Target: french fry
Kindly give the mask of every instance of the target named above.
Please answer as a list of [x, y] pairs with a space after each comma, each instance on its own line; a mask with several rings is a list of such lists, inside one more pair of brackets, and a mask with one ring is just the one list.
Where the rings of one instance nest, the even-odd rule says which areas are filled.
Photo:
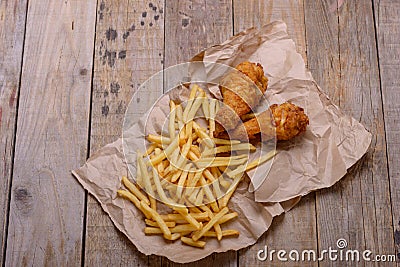
[[217, 145], [228, 145], [239, 144], [242, 142], [239, 140], [229, 140], [216, 138], [212, 138], [212, 141]]
[[161, 135], [157, 135], [149, 134], [146, 138], [148, 141], [156, 144], [167, 145], [171, 143], [171, 139], [168, 137], [163, 136]]
[[274, 157], [277, 153], [277, 151], [273, 150], [275, 151], [271, 151], [266, 154], [262, 156], [258, 159], [249, 163], [246, 167], [246, 171], [248, 171], [252, 169], [257, 166], [258, 166], [267, 161], [268, 161]]
[[138, 198], [128, 191], [124, 190], [117, 190], [118, 195], [124, 198], [129, 200], [144, 214], [147, 219], [148, 217], [148, 219], [152, 217], [152, 215], [148, 212], [142, 208], [140, 202]]
[[232, 195], [236, 189], [243, 176], [242, 174], [238, 174], [234, 179], [230, 187], [222, 198], [219, 199], [219, 207], [222, 208], [226, 207]]
[[206, 119], [210, 119], [210, 105], [211, 103], [209, 98], [204, 97], [203, 99], [202, 106], [203, 113]]
[[210, 202], [211, 208], [212, 208], [214, 212], [219, 212], [219, 208], [215, 201], [215, 199], [208, 185], [203, 177], [201, 177], [200, 180], [200, 182], [203, 187], [204, 192], [207, 197], [209, 202]]
[[174, 241], [180, 238], [181, 236], [181, 234], [179, 233], [173, 233], [172, 235], [171, 233], [171, 238], [169, 238], [165, 236], [163, 237], [166, 239], [172, 241]]
[[182, 243], [195, 247], [201, 248], [205, 248], [204, 247], [206, 243], [207, 242], [201, 241], [194, 241], [193, 239], [186, 237], [182, 236], [181, 239]]
[[223, 216], [224, 215], [229, 212], [229, 208], [225, 207], [217, 213], [207, 224], [205, 224], [201, 230], [197, 231], [193, 234], [192, 239], [195, 241], [197, 241], [208, 231], [218, 222], [218, 220], [222, 218]]
[[142, 200], [146, 202], [146, 204], [150, 204], [150, 202], [148, 198], [131, 182], [129, 180], [126, 176], [122, 176], [122, 183], [126, 186], [128, 190], [132, 193], [140, 200]]
[[158, 155], [154, 158], [147, 162], [148, 167], [149, 166], [153, 165], [154, 166], [161, 162], [163, 160], [175, 150], [178, 146], [178, 144], [179, 138], [175, 138], [172, 143], [170, 143], [166, 149], [162, 153]]
[[200, 189], [194, 202], [195, 205], [198, 206], [202, 205], [203, 203], [204, 194], [204, 190], [202, 189]]
[[216, 100], [212, 99], [209, 103], [209, 134], [212, 139], [215, 129], [215, 114], [216, 116], [215, 110]]
[[154, 143], [150, 145], [143, 156], [145, 157], [150, 155], [155, 149], [156, 147], [157, 149], [157, 144]]
[[[147, 219], [145, 219], [145, 223], [150, 226], [153, 227], [159, 227], [158, 223], [155, 221]], [[165, 222], [166, 226], [170, 228], [175, 227], [176, 225], [176, 223], [174, 222]]]
[[[214, 227], [217, 237], [218, 240], [220, 241], [222, 238], [222, 231], [220, 226], [217, 221], [214, 225], [213, 227]], [[204, 211], [207, 212], [211, 220], [214, 216], [214, 214], [212, 212], [207, 206], [204, 205], [199, 207]]]
[[234, 151], [250, 151], [252, 152], [256, 150], [256, 147], [249, 143], [242, 143], [238, 144], [228, 145], [221, 146], [211, 149], [205, 150], [202, 154], [202, 156], [215, 155], [219, 153], [229, 152]]
[[197, 213], [202, 213], [202, 211], [197, 207], [189, 207], [190, 212]]
[[194, 101], [192, 100], [195, 98], [197, 91], [199, 87], [197, 84], [194, 84], [192, 87], [187, 104], [184, 110], [182, 118], [183, 122], [186, 123], [187, 121], [187, 117], [190, 110], [192, 106]]
[[238, 217], [238, 213], [237, 212], [233, 212], [228, 214], [227, 214], [223, 216], [219, 221], [218, 219], [218, 224], [222, 224], [235, 218]]
[[174, 208], [175, 211], [179, 211], [178, 212], [182, 217], [185, 220], [191, 225], [196, 228], [196, 230], [200, 229], [202, 226], [192, 215], [188, 213], [187, 208], [186, 210], [180, 209], [176, 209]]
[[172, 141], [175, 137], [175, 124], [176, 112], [176, 108], [175, 104], [171, 99], [170, 102], [170, 111], [171, 109], [169, 116], [169, 124], [168, 131], [169, 129], [170, 138]]
[[147, 170], [147, 168], [144, 162], [142, 157], [141, 157], [138, 152], [138, 164], [140, 168], [140, 172], [142, 177], [142, 182], [146, 191], [149, 195], [154, 196], [154, 191], [153, 191], [151, 183], [149, 174]]
[[157, 203], [155, 198], [149, 195], [150, 202], [150, 206], [152, 209], [157, 210]]
[[[168, 221], [175, 221], [178, 225], [178, 223], [182, 223], [184, 221], [186, 224], [186, 221], [182, 215], [178, 213], [172, 214], [174, 213], [169, 213], [171, 214], [161, 214], [160, 216], [163, 220]], [[192, 217], [198, 221], [203, 221], [208, 219], [208, 215], [205, 211], [204, 213], [189, 213], [191, 217]]]
[[171, 238], [171, 233], [165, 222], [157, 212], [149, 207], [145, 202], [141, 201], [140, 204], [141, 207], [149, 213], [151, 214], [152, 219], [156, 221], [160, 228], [166, 238]]
[[[189, 174], [189, 171], [192, 165], [193, 164], [189, 163], [185, 166], [185, 170], [184, 170], [179, 178], [176, 194], [179, 197], [177, 198], [181, 198], [183, 189], [183, 187], [185, 184], [187, 178]], [[193, 179], [192, 177], [189, 179]], [[191, 173], [191, 174], [195, 175], [192, 173]]]
[[[222, 237], [235, 236], [239, 236], [240, 232], [236, 230], [223, 230], [221, 233], [221, 239]], [[207, 237], [218, 237], [218, 233], [213, 231], [208, 231], [202, 236]]]
[[156, 187], [156, 190], [160, 198], [163, 202], [167, 204], [168, 203], [172, 203], [172, 199], [171, 201], [165, 194], [165, 192], [160, 182], [160, 180], [157, 172], [155, 168], [152, 169], [153, 173], [153, 177], [154, 183]]

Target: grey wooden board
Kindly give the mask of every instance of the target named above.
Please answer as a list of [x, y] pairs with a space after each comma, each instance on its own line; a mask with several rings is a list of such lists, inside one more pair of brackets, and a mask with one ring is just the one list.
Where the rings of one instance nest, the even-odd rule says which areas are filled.
[[95, 17], [95, 1], [29, 1], [23, 61], [15, 150], [6, 257], [5, 266], [79, 265], [81, 263], [84, 202], [84, 190], [71, 175], [70, 170], [78, 167], [85, 162], [87, 151], [90, 91]]
[[[0, 167], [0, 175], [1, 179], [0, 188], [0, 206], [2, 211], [0, 214], [1, 230], [0, 234], [1, 250], [4, 251], [6, 238], [8, 215], [9, 194], [12, 171], [17, 108], [22, 62], [22, 55], [24, 40], [26, 14], [27, 10], [27, 1], [0, 1], [0, 52], [0, 134], [1, 138], [0, 143], [0, 157], [2, 160]], [[3, 252], [0, 257], [3, 261]]]

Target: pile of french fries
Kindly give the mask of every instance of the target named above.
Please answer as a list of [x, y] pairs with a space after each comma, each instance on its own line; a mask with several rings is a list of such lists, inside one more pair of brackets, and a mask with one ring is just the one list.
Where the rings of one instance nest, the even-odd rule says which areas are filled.
[[[146, 152], [142, 154], [137, 151], [137, 162], [136, 185], [126, 177], [122, 177], [122, 183], [126, 189], [117, 190], [118, 195], [129, 200], [144, 214], [146, 226], [144, 232], [149, 235], [161, 235], [168, 240], [175, 240], [180, 239], [185, 244], [196, 247], [203, 248], [206, 243], [202, 237], [213, 237], [219, 240], [223, 237], [240, 235], [238, 231], [232, 229], [222, 230], [221, 225], [233, 219], [239, 215], [235, 212], [230, 212], [227, 206], [230, 199], [243, 177], [245, 172], [270, 159], [275, 155], [274, 151], [266, 154], [255, 161], [248, 163], [249, 152], [253, 152], [257, 149], [250, 143], [243, 143], [237, 140], [227, 140], [214, 138], [213, 133], [215, 129], [215, 116], [219, 107], [217, 100], [208, 98], [205, 92], [198, 85], [194, 84], [191, 89], [188, 101], [184, 103], [176, 103], [170, 100], [170, 111], [167, 130], [158, 135], [150, 134], [146, 137], [150, 144]], [[157, 201], [167, 205], [172, 212], [166, 214], [160, 214], [157, 210]]]

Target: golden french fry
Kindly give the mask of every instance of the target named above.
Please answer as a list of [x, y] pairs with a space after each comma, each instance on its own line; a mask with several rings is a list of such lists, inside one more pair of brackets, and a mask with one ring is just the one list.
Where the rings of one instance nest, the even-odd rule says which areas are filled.
[[142, 156], [138, 153], [137, 152], [137, 157], [138, 165], [139, 165], [142, 178], [142, 182], [147, 193], [150, 195], [154, 196], [154, 191], [153, 191], [151, 183], [149, 174], [147, 170], [147, 168], [143, 160]]
[[192, 215], [188, 213], [187, 208], [185, 209], [178, 209], [174, 208], [174, 210], [178, 212], [182, 217], [185, 220], [191, 225], [196, 228], [196, 230], [200, 229], [202, 226]]
[[232, 195], [236, 189], [243, 176], [242, 174], [238, 174], [234, 179], [230, 187], [222, 198], [219, 199], [219, 207], [221, 208], [226, 207]]
[[186, 180], [188, 176], [188, 174], [192, 164], [190, 163], [186, 165], [184, 170], [179, 178], [177, 189], [176, 196], [177, 194], [178, 198], [181, 198], [183, 189], [183, 187], [185, 184]]
[[186, 237], [182, 236], [181, 239], [182, 243], [195, 247], [201, 248], [205, 248], [204, 247], [206, 243], [207, 242], [201, 241], [194, 241], [193, 239]]
[[165, 236], [163, 237], [168, 240], [174, 241], [180, 238], [181, 236], [181, 234], [179, 233], [173, 233], [171, 236], [171, 238], [168, 238]]
[[193, 234], [192, 238], [194, 241], [198, 241], [198, 239], [199, 239], [217, 223], [219, 219], [220, 219], [230, 210], [226, 207], [225, 207], [217, 213], [201, 230], [197, 231]]
[[149, 207], [145, 202], [141, 201], [140, 204], [141, 207], [149, 213], [151, 214], [152, 219], [156, 221], [159, 226], [165, 237], [170, 238], [171, 238], [171, 233], [165, 222], [157, 212]]
[[215, 201], [215, 198], [212, 193], [203, 176], [202, 178], [201, 176], [200, 181], [200, 182], [203, 187], [204, 192], [207, 197], [209, 202], [210, 202], [211, 208], [212, 208], [214, 212], [219, 212], [219, 208]]
[[[221, 239], [222, 237], [235, 236], [239, 236], [240, 232], [236, 230], [223, 230], [221, 233]], [[208, 231], [202, 236], [207, 237], [218, 237], [218, 233], [217, 233], [213, 231]]]
[[258, 159], [249, 163], [246, 167], [246, 171], [248, 171], [257, 166], [260, 165], [265, 162], [268, 161], [274, 157], [277, 153], [277, 151], [271, 151], [266, 154], [262, 156]]
[[150, 206], [152, 209], [157, 210], [157, 203], [155, 198], [149, 195], [150, 202]]
[[168, 137], [167, 137], [160, 135], [149, 134], [146, 138], [148, 141], [154, 143], [163, 145], [167, 145], [171, 143], [171, 139]]
[[197, 213], [202, 213], [202, 211], [197, 207], [189, 207], [190, 212]]
[[256, 147], [249, 143], [241, 143], [239, 144], [227, 145], [221, 146], [211, 149], [205, 150], [202, 154], [203, 157], [210, 155], [215, 155], [219, 153], [229, 152], [234, 151], [250, 151], [252, 152], [256, 150]]
[[[220, 241], [222, 238], [222, 231], [220, 226], [217, 221], [214, 225], [213, 227], [214, 227], [217, 237], [218, 240]], [[211, 220], [214, 216], [213, 212], [206, 206], [204, 205], [199, 207], [204, 211], [207, 212]]]
[[187, 121], [187, 117], [190, 110], [192, 106], [194, 101], [192, 100], [195, 98], [197, 91], [199, 88], [200, 87], [196, 84], [195, 83], [192, 87], [186, 106], [184, 110], [182, 118], [184, 123], [188, 122]]
[[204, 194], [204, 190], [202, 189], [200, 189], [194, 202], [195, 205], [198, 206], [202, 205], [203, 203]]
[[202, 107], [203, 113], [206, 119], [210, 119], [210, 108], [211, 102], [210, 104], [210, 99], [206, 97], [203, 98]]
[[[179, 223], [187, 223], [187, 222], [181, 214], [177, 213], [172, 213], [168, 214], [161, 214], [160, 216], [163, 220], [168, 221], [174, 221], [178, 224]], [[208, 219], [208, 215], [205, 211], [204, 213], [189, 213], [189, 215], [198, 221], [204, 221]]]
[[[147, 219], [145, 219], [145, 223], [150, 226], [155, 227], [159, 227], [158, 223], [155, 221]], [[176, 223], [174, 222], [166, 222], [164, 223], [168, 226], [167, 227], [171, 228], [176, 226]]]
[[157, 144], [154, 144], [154, 143], [150, 145], [143, 156], [145, 157], [150, 155], [155, 149], [156, 147], [157, 149]]
[[168, 128], [170, 136], [170, 138], [172, 141], [175, 137], [175, 125], [176, 111], [175, 104], [171, 99], [170, 101], [170, 111], [171, 109], [169, 116], [169, 123]]
[[175, 151], [178, 146], [178, 144], [179, 138], [175, 138], [172, 143], [170, 143], [166, 149], [160, 154], [155, 157], [146, 163], [149, 166], [153, 165], [154, 166], [161, 162], [163, 160], [174, 151]]
[[145, 210], [141, 207], [140, 200], [134, 195], [128, 191], [124, 190], [117, 190], [118, 195], [124, 198], [129, 200], [144, 214], [147, 219], [151, 218], [151, 214]]
[[144, 201], [148, 204], [150, 204], [150, 202], [148, 198], [130, 181], [129, 180], [126, 176], [122, 176], [122, 183], [126, 186], [128, 190], [132, 193], [139, 199]]
[[235, 218], [238, 217], [238, 213], [237, 212], [233, 212], [228, 214], [227, 214], [223, 216], [219, 221], [218, 219], [218, 224], [222, 224]]
[[165, 193], [164, 189], [163, 189], [157, 172], [155, 168], [152, 169], [153, 173], [153, 178], [155, 186], [156, 186], [156, 190], [161, 200], [162, 201], [167, 204], [170, 203], [172, 203], [172, 200], [169, 199], [165, 194]]
[[216, 138], [212, 138], [212, 141], [217, 145], [228, 145], [239, 144], [242, 142], [239, 140], [229, 140]]

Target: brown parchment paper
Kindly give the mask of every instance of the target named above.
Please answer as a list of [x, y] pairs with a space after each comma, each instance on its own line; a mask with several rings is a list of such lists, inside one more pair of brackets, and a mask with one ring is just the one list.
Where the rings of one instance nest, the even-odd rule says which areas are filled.
[[[305, 67], [304, 61], [296, 51], [294, 43], [287, 35], [286, 26], [283, 22], [274, 22], [259, 29], [249, 29], [219, 45], [211, 47], [194, 58], [194, 60], [202, 60], [208, 76], [213, 76], [213, 65], [207, 62], [217, 62], [234, 66], [243, 61], [248, 60], [261, 63], [269, 79], [269, 85], [266, 96], [270, 104], [290, 101], [304, 108], [310, 119], [310, 124], [305, 134], [291, 141], [278, 144], [278, 152], [266, 177], [252, 177], [254, 173], [249, 172], [249, 177], [262, 181], [261, 185], [254, 187], [255, 191], [249, 190], [251, 181], [242, 182], [229, 203], [229, 208], [239, 214], [238, 218], [228, 223], [225, 229], [236, 229], [240, 231], [239, 238], [227, 238], [219, 242], [214, 239], [208, 239], [204, 250], [182, 245], [180, 241], [168, 242], [160, 236], [145, 236], [142, 230], [145, 226], [143, 217], [133, 205], [124, 199], [118, 198], [116, 192], [121, 186], [121, 175], [128, 175], [127, 163], [123, 151], [122, 138], [102, 148], [89, 158], [85, 165], [72, 172], [77, 179], [99, 202], [104, 210], [110, 217], [117, 228], [125, 234], [138, 250], [147, 255], [154, 254], [167, 257], [174, 262], [185, 263], [200, 259], [214, 252], [221, 252], [243, 248], [252, 244], [268, 229], [274, 217], [292, 208], [302, 196], [313, 190], [330, 186], [344, 176], [347, 169], [351, 166], [366, 152], [371, 140], [371, 135], [362, 125], [352, 118], [342, 113], [338, 107], [332, 104], [327, 96], [323, 94]], [[133, 125], [130, 131], [134, 146], [135, 138], [144, 138], [145, 131], [142, 121]], [[161, 117], [165, 116], [160, 108]]]

